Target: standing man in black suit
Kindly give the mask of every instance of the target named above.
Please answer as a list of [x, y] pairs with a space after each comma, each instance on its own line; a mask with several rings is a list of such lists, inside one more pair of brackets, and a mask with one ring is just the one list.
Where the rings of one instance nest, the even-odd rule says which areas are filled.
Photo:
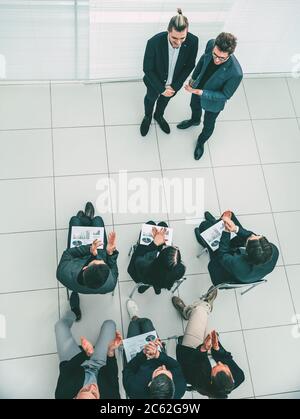
[[237, 59], [233, 54], [236, 48], [237, 40], [235, 36], [229, 33], [222, 32], [216, 39], [209, 40], [206, 46], [205, 52], [201, 57], [195, 69], [189, 82], [185, 87], [188, 92], [192, 94], [190, 105], [192, 112], [191, 118], [183, 121], [176, 127], [180, 129], [186, 129], [194, 125], [199, 125], [201, 120], [202, 110], [205, 110], [203, 125], [203, 129], [198, 138], [196, 147], [194, 153], [195, 160], [199, 160], [202, 156], [204, 152], [204, 144], [210, 137], [214, 130], [216, 120], [220, 112], [224, 109], [226, 101], [230, 99], [238, 87], [243, 77], [243, 71]]
[[152, 37], [147, 43], [143, 64], [143, 70], [145, 75], [143, 80], [147, 88], [147, 93], [144, 100], [145, 111], [145, 115], [140, 128], [141, 135], [146, 137], [151, 123], [154, 106], [156, 101], [156, 109], [154, 114], [154, 118], [165, 133], [170, 134], [170, 129], [169, 125], [163, 116], [166, 107], [170, 99], [176, 95], [191, 72], [194, 67], [198, 49], [198, 38], [192, 34], [188, 32], [188, 19], [182, 15], [181, 9], [178, 9], [178, 14], [172, 17], [168, 26], [168, 31], [159, 33]]

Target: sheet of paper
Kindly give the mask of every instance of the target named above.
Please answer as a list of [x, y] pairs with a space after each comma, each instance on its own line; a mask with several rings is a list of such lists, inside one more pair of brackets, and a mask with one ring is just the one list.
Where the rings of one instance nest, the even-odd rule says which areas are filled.
[[103, 249], [104, 245], [104, 227], [91, 227], [73, 226], [72, 229], [71, 240], [70, 247], [77, 247], [83, 245], [91, 244], [95, 239], [100, 240], [102, 244], [99, 248], [99, 249]]
[[155, 330], [153, 330], [153, 331], [126, 339], [123, 339], [123, 346], [125, 353], [127, 362], [128, 362], [135, 357], [137, 353], [141, 352], [141, 351], [148, 342], [153, 341], [157, 339], [157, 334]]
[[[159, 230], [160, 230], [165, 227], [163, 227], [150, 225], [151, 224], [143, 224], [142, 226], [140, 242], [141, 245], [149, 245], [153, 240], [152, 232], [152, 228], [155, 227]], [[173, 229], [171, 228], [167, 228], [165, 235], [166, 239], [166, 244], [170, 246], [171, 244], [172, 246], [173, 238]]]
[[[215, 224], [203, 232], [202, 231], [201, 236], [213, 251], [216, 251], [219, 247], [220, 241], [222, 234], [222, 233], [225, 229], [225, 227], [224, 222], [221, 220]], [[231, 233], [231, 239], [233, 239], [236, 235], [235, 233]]]

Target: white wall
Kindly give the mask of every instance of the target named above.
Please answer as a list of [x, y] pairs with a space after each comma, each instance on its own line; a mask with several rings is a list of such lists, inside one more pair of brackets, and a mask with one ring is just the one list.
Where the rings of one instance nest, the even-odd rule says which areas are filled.
[[190, 19], [190, 31], [199, 36], [200, 42], [199, 54], [203, 51], [207, 40], [215, 36], [222, 31], [233, 32], [238, 38], [238, 47], [236, 53], [246, 73], [279, 72], [291, 72], [293, 67], [292, 59], [296, 54], [300, 54], [300, 0], [204, 0], [174, 1], [140, 0], [134, 1], [92, 0], [90, 12], [90, 77], [142, 77], [142, 61], [146, 40], [154, 34], [165, 29], [171, 16], [175, 14], [176, 6], [181, 6], [185, 15]]
[[[148, 38], [158, 32], [166, 29], [170, 17], [174, 15], [178, 6], [182, 8], [184, 13], [190, 19], [190, 31], [200, 37], [199, 56], [203, 51], [207, 40], [215, 36], [223, 30], [233, 32], [238, 38], [237, 55], [246, 73], [283, 72], [290, 72], [295, 68], [300, 68], [300, 0], [124, 0], [80, 0], [76, 2], [72, 0], [0, 0], [0, 53], [1, 63], [6, 62], [5, 72], [1, 67], [0, 77], [6, 74], [7, 79], [67, 79], [138, 78], [142, 77], [142, 63], [145, 45]], [[77, 20], [76, 22], [75, 4], [77, 2]]]

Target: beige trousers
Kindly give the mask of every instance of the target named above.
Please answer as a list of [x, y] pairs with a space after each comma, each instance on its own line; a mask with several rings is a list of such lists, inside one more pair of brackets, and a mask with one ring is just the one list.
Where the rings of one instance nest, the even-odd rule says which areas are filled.
[[187, 347], [196, 348], [203, 343], [206, 337], [209, 333], [207, 329], [208, 317], [211, 311], [211, 307], [206, 301], [198, 300], [184, 309], [186, 314], [189, 318], [185, 331], [182, 344]]

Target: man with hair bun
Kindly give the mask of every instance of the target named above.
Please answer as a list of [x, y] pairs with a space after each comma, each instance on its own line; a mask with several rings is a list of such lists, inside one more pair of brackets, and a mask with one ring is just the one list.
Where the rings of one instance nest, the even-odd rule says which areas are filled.
[[141, 134], [143, 137], [147, 135], [152, 119], [153, 110], [156, 102], [156, 108], [154, 114], [154, 118], [164, 133], [170, 134], [170, 129], [169, 125], [163, 116], [166, 107], [170, 99], [176, 95], [191, 72], [194, 67], [198, 49], [198, 38], [194, 35], [188, 32], [189, 24], [188, 19], [182, 14], [182, 10], [178, 9], [177, 14], [171, 18], [167, 30], [157, 34], [148, 40], [143, 61], [144, 81], [147, 88], [147, 92], [144, 100], [145, 114], [140, 129]]

